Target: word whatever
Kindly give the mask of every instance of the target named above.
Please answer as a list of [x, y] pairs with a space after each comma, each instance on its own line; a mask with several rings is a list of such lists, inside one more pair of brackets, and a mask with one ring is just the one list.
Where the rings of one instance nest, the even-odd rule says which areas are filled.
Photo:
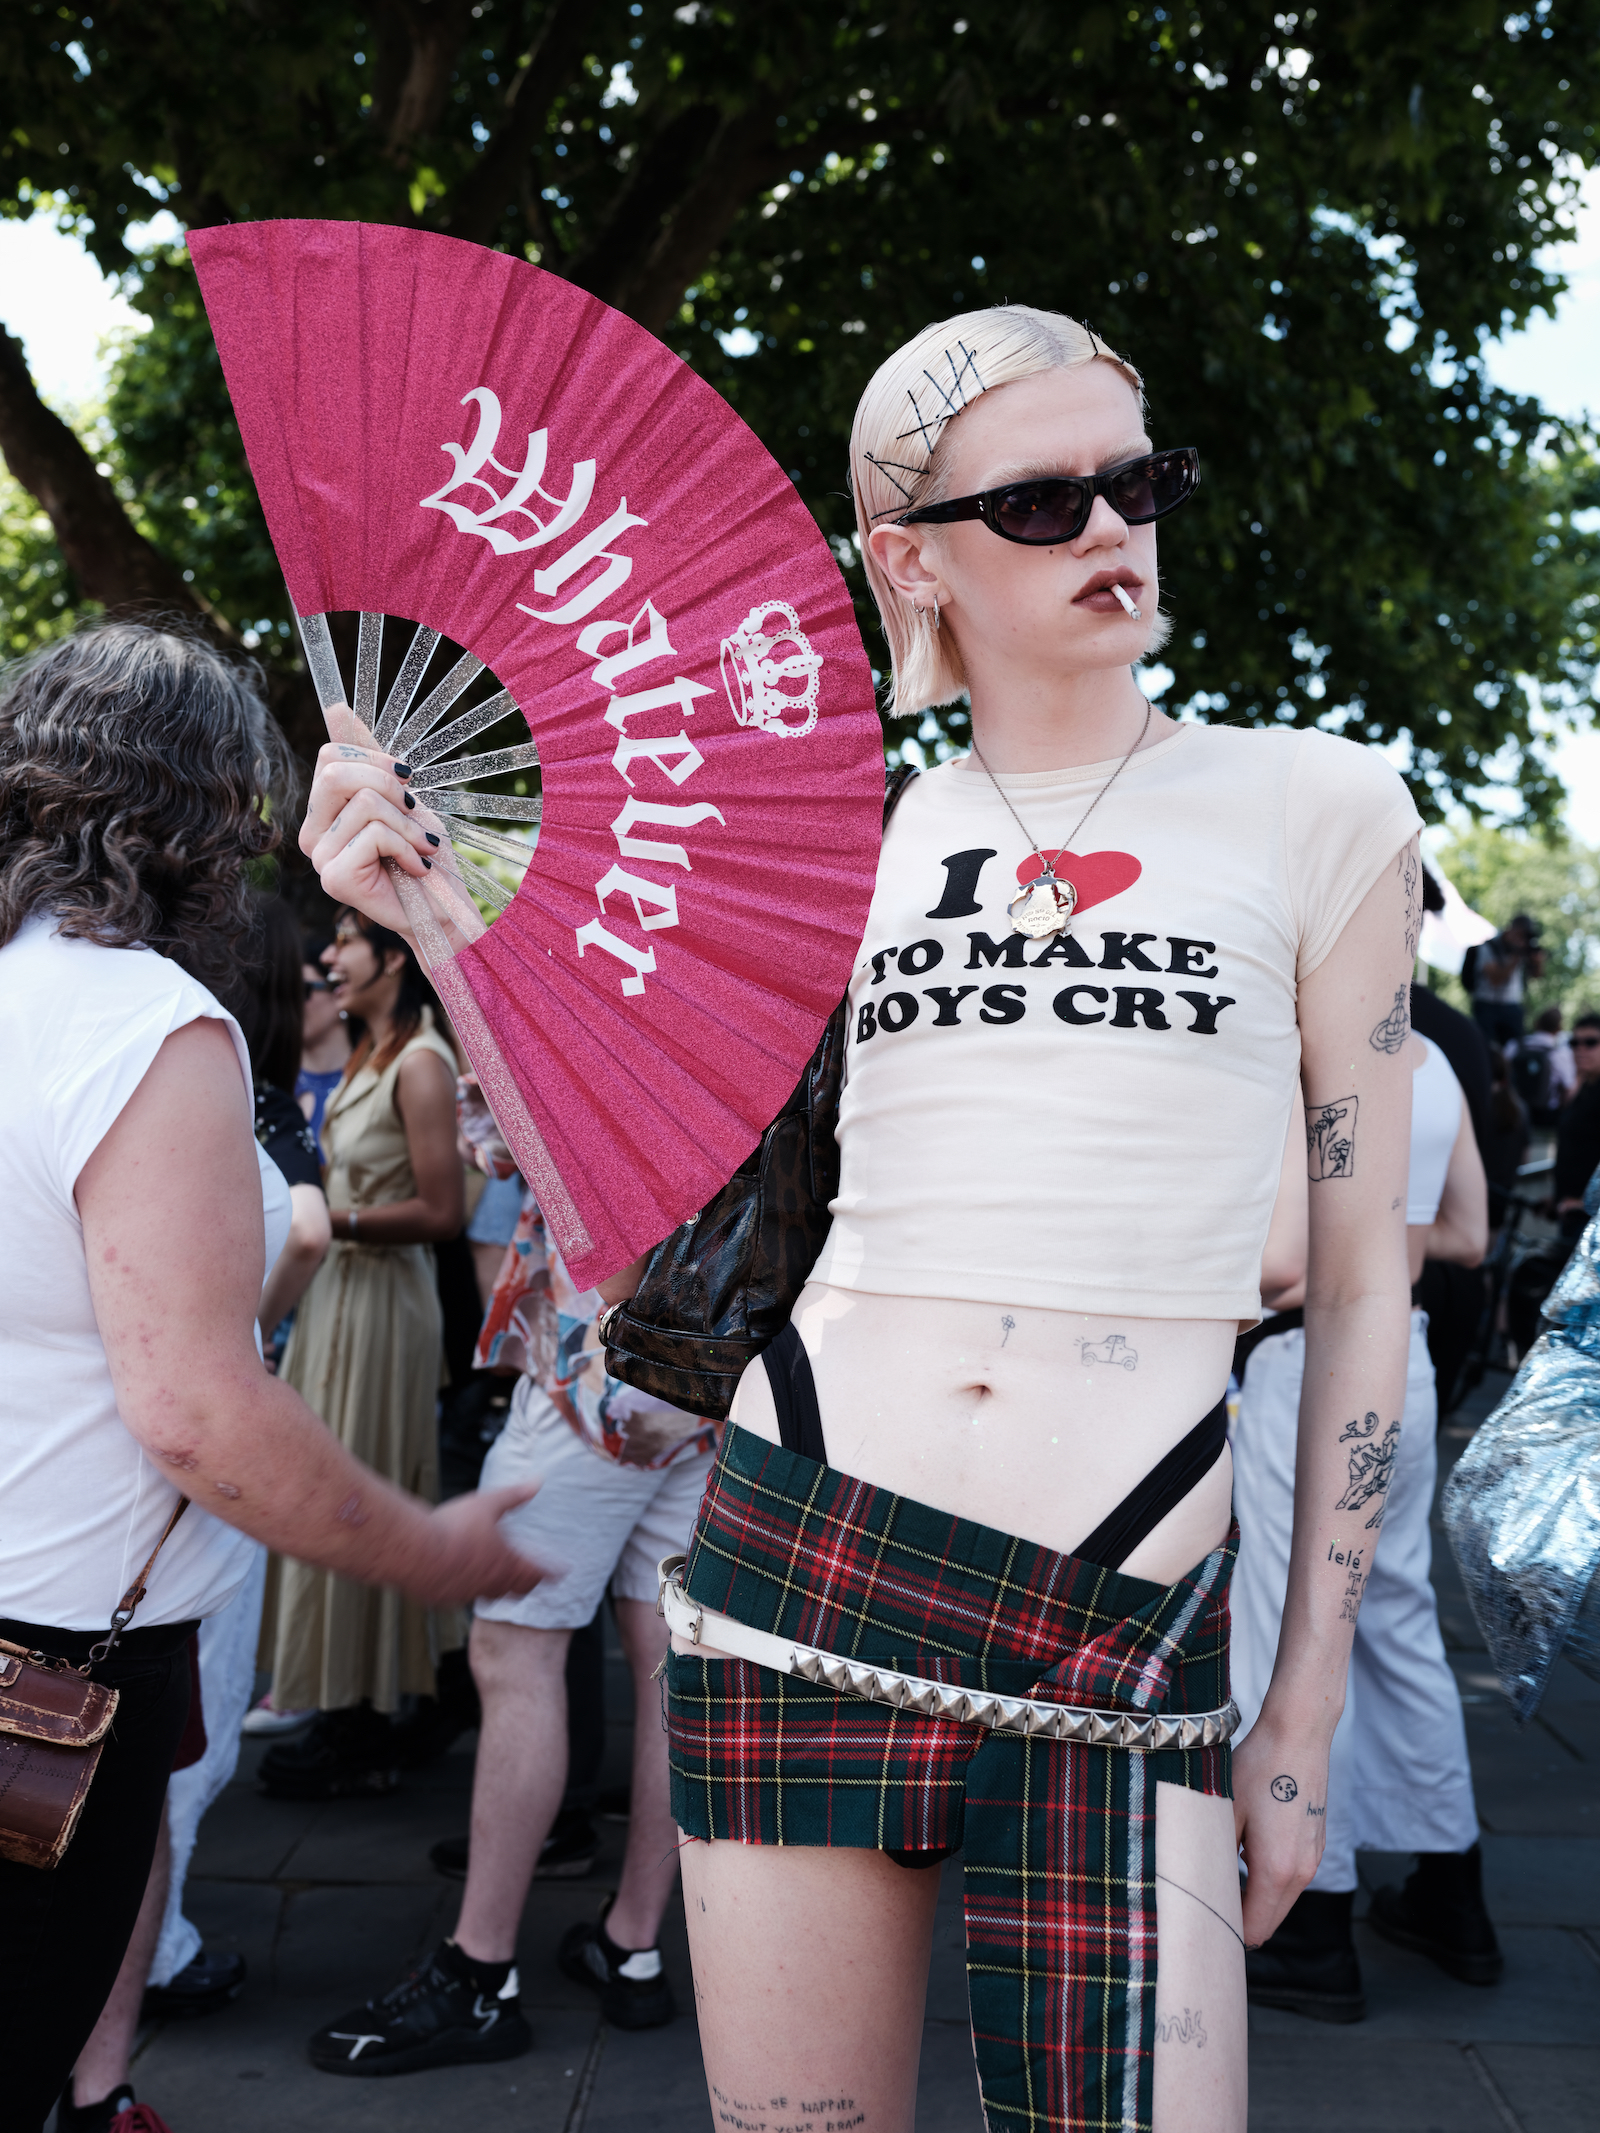
[[[693, 870], [683, 833], [710, 821], [726, 827], [725, 817], [711, 801], [673, 806], [635, 794], [635, 771], [644, 765], [679, 789], [705, 762], [681, 723], [712, 690], [679, 674], [639, 687], [642, 669], [677, 659], [666, 621], [648, 599], [630, 621], [602, 618], [587, 622], [577, 637], [578, 650], [595, 661], [590, 679], [610, 697], [603, 718], [620, 736], [610, 761], [629, 792], [611, 827], [619, 858], [594, 884], [600, 917], [574, 929], [579, 955], [599, 949], [627, 967], [620, 983], [624, 997], [640, 997], [657, 962], [653, 947], [637, 945], [610, 929], [610, 899], [625, 898], [643, 934], [679, 926], [677, 887], [622, 861]], [[483, 539], [498, 556], [521, 555], [564, 546], [533, 574], [533, 591], [548, 600], [568, 596], [554, 608], [516, 603], [517, 610], [543, 626], [566, 626], [585, 620], [617, 594], [632, 574], [634, 559], [616, 547], [622, 535], [649, 522], [628, 509], [626, 499], [587, 533], [578, 531], [594, 497], [596, 461], [576, 461], [566, 496], [554, 496], [543, 487], [548, 455], [548, 431], [530, 431], [522, 469], [507, 467], [496, 455], [502, 421], [500, 401], [486, 385], [462, 396], [477, 409], [477, 428], [469, 444], [444, 443], [453, 468], [449, 479], [419, 507], [443, 512], [461, 532]], [[666, 714], [680, 723], [677, 732], [629, 732], [631, 722]], [[491, 473], [510, 486], [496, 488]]]

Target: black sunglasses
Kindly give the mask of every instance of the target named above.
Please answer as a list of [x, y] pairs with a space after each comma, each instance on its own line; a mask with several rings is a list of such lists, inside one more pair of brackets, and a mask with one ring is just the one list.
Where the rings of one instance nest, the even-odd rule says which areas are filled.
[[893, 521], [898, 525], [954, 523], [978, 518], [1003, 539], [1026, 545], [1054, 545], [1074, 540], [1086, 527], [1097, 495], [1103, 495], [1126, 524], [1150, 524], [1178, 508], [1200, 485], [1198, 448], [1184, 447], [1134, 458], [1092, 476], [1057, 476], [1013, 482], [984, 492], [921, 507]]

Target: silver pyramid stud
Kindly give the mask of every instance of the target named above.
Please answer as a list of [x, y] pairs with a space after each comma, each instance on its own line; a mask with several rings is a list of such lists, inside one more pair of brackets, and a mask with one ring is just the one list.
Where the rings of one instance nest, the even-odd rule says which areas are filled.
[[1089, 1714], [1088, 1741], [1093, 1745], [1116, 1744], [1120, 1727], [1119, 1719], [1097, 1711]]

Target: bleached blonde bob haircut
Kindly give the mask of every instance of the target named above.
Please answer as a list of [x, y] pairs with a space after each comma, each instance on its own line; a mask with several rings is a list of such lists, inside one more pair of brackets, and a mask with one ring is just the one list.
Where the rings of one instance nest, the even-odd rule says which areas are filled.
[[1069, 371], [1099, 360], [1112, 365], [1129, 384], [1143, 413], [1143, 381], [1134, 366], [1069, 316], [1022, 305], [1008, 305], [961, 314], [929, 326], [893, 354], [874, 374], [858, 405], [851, 436], [850, 475], [865, 569], [889, 642], [892, 671], [886, 714], [900, 717], [957, 699], [965, 690], [966, 678], [952, 632], [934, 629], [932, 616], [893, 588], [867, 542], [872, 529], [918, 507], [943, 500], [947, 492], [943, 439], [950, 422], [980, 394], [1046, 371]]

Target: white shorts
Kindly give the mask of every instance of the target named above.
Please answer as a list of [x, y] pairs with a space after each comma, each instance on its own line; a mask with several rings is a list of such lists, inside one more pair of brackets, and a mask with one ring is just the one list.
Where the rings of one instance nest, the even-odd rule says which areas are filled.
[[524, 1596], [477, 1602], [476, 1616], [532, 1628], [577, 1630], [590, 1623], [609, 1584], [614, 1599], [656, 1601], [660, 1559], [687, 1549], [713, 1455], [686, 1450], [662, 1470], [621, 1465], [585, 1444], [534, 1380], [523, 1375], [516, 1384], [506, 1425], [486, 1457], [479, 1487], [490, 1488], [539, 1481], [539, 1494], [508, 1516], [502, 1527], [515, 1546], [536, 1559], [564, 1566]]

